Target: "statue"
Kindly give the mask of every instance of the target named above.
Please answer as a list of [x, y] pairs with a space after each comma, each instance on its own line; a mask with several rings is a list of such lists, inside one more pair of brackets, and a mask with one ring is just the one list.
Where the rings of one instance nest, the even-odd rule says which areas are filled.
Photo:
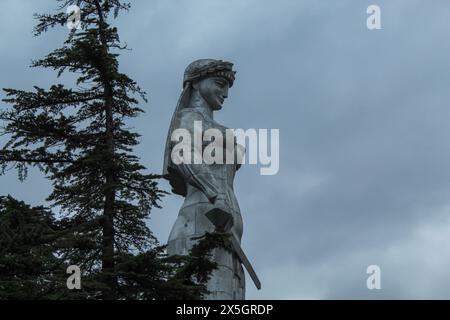
[[[240, 246], [241, 239], [243, 232], [243, 223], [238, 202], [234, 193], [233, 184], [234, 177], [241, 164], [235, 157], [231, 164], [227, 162], [207, 164], [177, 163], [173, 158], [173, 148], [177, 142], [172, 140], [172, 133], [177, 129], [186, 129], [192, 136], [198, 128], [194, 123], [198, 121], [202, 124], [202, 135], [209, 129], [216, 129], [223, 133], [223, 136], [229, 138], [224, 131], [228, 129], [214, 121], [213, 114], [222, 108], [222, 104], [228, 95], [228, 91], [233, 85], [236, 72], [232, 70], [233, 63], [210, 59], [203, 59], [192, 62], [186, 69], [184, 74], [183, 89], [170, 124], [166, 145], [163, 172], [164, 177], [171, 183], [173, 193], [184, 196], [185, 200], [169, 236], [167, 250], [169, 255], [186, 255], [195, 242], [194, 238], [201, 236], [206, 232], [211, 233], [215, 231], [231, 233], [230, 238], [235, 252], [230, 252], [220, 248], [214, 249], [213, 258], [218, 265], [218, 269], [214, 270], [206, 287], [210, 293], [205, 299], [212, 300], [245, 300], [245, 277], [242, 265], [244, 265], [259, 290], [260, 284], [254, 271]], [[231, 144], [235, 148], [244, 148], [236, 143], [235, 135]], [[193, 146], [192, 153], [202, 153]], [[224, 150], [225, 154], [231, 150]], [[204, 148], [203, 144], [200, 149]]]

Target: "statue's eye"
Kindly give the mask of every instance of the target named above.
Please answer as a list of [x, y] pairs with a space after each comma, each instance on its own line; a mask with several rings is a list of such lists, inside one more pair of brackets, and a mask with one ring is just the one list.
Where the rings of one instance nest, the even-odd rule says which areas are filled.
[[226, 84], [222, 81], [218, 81], [220, 80], [214, 82], [219, 86], [222, 87]]

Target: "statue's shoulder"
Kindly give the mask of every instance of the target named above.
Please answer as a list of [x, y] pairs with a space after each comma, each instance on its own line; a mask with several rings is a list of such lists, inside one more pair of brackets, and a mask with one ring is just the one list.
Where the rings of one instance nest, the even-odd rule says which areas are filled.
[[199, 111], [193, 108], [186, 108], [179, 111], [177, 116], [179, 124], [190, 125], [191, 125], [196, 121], [200, 121], [207, 126], [212, 122], [212, 120], [207, 118], [206, 116]]
[[205, 118], [203, 114], [199, 111], [193, 108], [183, 108], [185, 109], [181, 109], [178, 113], [180, 117], [187, 118], [192, 118], [201, 119]]

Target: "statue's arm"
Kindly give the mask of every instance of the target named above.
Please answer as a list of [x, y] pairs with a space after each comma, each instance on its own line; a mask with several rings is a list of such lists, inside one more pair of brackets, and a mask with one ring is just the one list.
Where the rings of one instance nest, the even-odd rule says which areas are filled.
[[[211, 170], [210, 166], [202, 161], [202, 164], [194, 164], [192, 160], [190, 163], [182, 162], [176, 165], [179, 172], [187, 183], [199, 189], [208, 199], [212, 204], [223, 193], [217, 180]], [[194, 111], [186, 111], [180, 113], [177, 127], [185, 129], [190, 132], [191, 139], [189, 147], [191, 151], [191, 161], [195, 156], [202, 160], [203, 150], [203, 142], [199, 145], [194, 145], [194, 121], [202, 121], [204, 130], [206, 126], [202, 115]], [[201, 132], [197, 133], [201, 135]]]
[[190, 164], [179, 164], [178, 167], [179, 171], [184, 178], [187, 183], [195, 187], [201, 191], [208, 199], [213, 204], [221, 192], [217, 186], [215, 182], [215, 177], [207, 172], [208, 170], [204, 168], [199, 168], [200, 165]]

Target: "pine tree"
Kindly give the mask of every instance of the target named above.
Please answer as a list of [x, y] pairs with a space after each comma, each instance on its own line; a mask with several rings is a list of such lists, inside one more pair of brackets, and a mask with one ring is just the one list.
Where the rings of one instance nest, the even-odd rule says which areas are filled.
[[[76, 89], [68, 88], [61, 84], [54, 84], [48, 90], [35, 86], [32, 92], [4, 88], [7, 98], [3, 100], [13, 106], [0, 112], [0, 119], [5, 122], [2, 134], [9, 136], [9, 140], [0, 152], [0, 166], [3, 174], [11, 165], [17, 169], [21, 180], [26, 178], [28, 166], [34, 166], [40, 169], [53, 184], [53, 190], [47, 199], [63, 216], [57, 226], [65, 231], [59, 234], [57, 255], [64, 263], [78, 265], [88, 280], [83, 282], [83, 290], [77, 297], [89, 299], [116, 299], [120, 298], [137, 299], [199, 298], [206, 292], [204, 285], [210, 271], [216, 266], [208, 260], [208, 254], [214, 245], [223, 242], [223, 238], [207, 234], [208, 241], [200, 242], [188, 257], [167, 258], [145, 222], [153, 207], [159, 207], [160, 198], [166, 193], [158, 188], [157, 180], [161, 176], [144, 173], [145, 168], [133, 152], [133, 147], [138, 144], [139, 135], [127, 127], [126, 121], [139, 115], [143, 110], [138, 107], [139, 100], [146, 102], [146, 95], [134, 80], [119, 71], [118, 53], [126, 48], [120, 41], [117, 29], [107, 22], [131, 6], [118, 0], [58, 0], [61, 4], [61, 10], [70, 5], [78, 5], [81, 10], [82, 29], [72, 30], [61, 48], [55, 50], [42, 59], [33, 61], [32, 67], [50, 68], [58, 72], [58, 77], [66, 71], [76, 74]], [[54, 26], [65, 26], [67, 15], [62, 13], [37, 15], [38, 23], [35, 29], [36, 37]]]
[[52, 297], [55, 292], [62, 292], [58, 286], [65, 284], [62, 280], [65, 271], [64, 262], [54, 254], [60, 230], [51, 212], [42, 207], [32, 207], [9, 196], [0, 197], [0, 300], [9, 299], [43, 299]]

